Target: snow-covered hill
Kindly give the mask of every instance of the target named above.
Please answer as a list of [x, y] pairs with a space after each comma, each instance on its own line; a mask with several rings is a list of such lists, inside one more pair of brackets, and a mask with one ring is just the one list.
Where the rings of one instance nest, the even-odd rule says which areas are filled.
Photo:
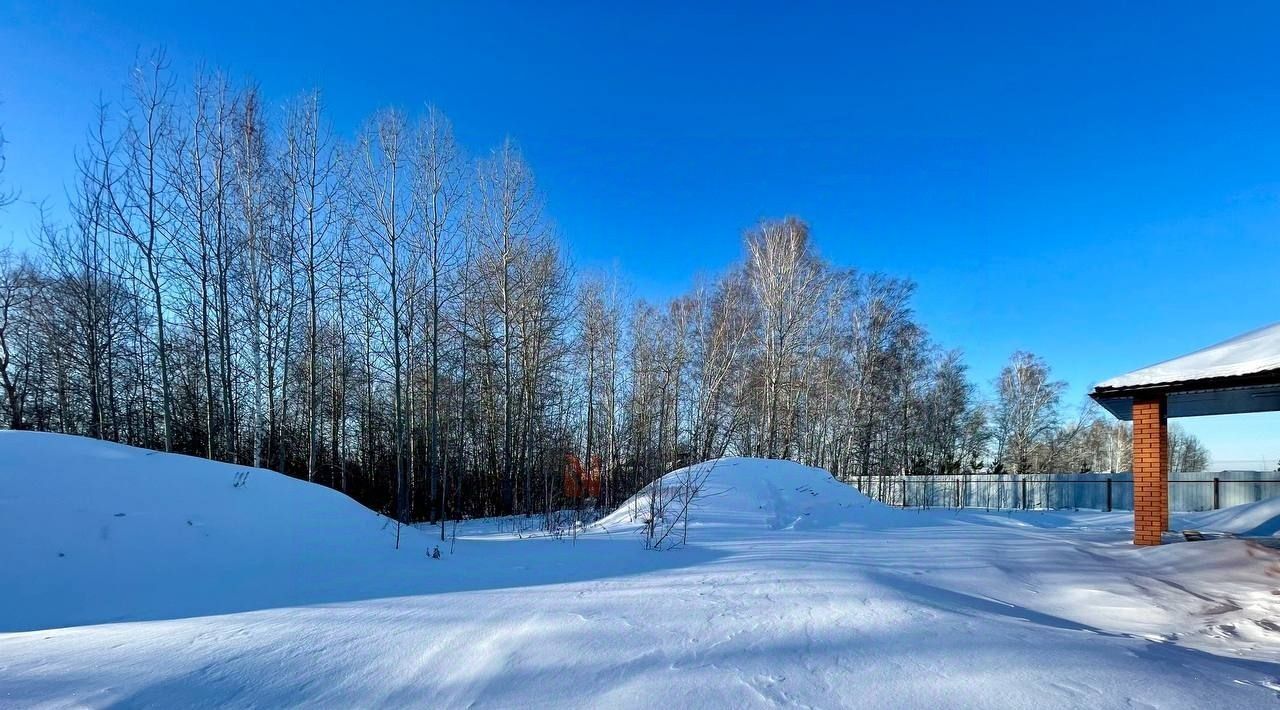
[[395, 551], [395, 525], [336, 491], [268, 471], [57, 434], [0, 431], [0, 524], [5, 582], [0, 585], [0, 631], [221, 613], [285, 605], [363, 598], [392, 592], [426, 576], [421, 561], [431, 541], [417, 530], [402, 529], [404, 551]]
[[[1273, 707], [1280, 699], [1280, 555], [1238, 539], [1134, 549], [1129, 514], [918, 511], [882, 507], [818, 470], [786, 462], [728, 459], [669, 474], [659, 486], [703, 482], [691, 509], [688, 545], [658, 553], [642, 546], [643, 494], [574, 539], [522, 538], [482, 523], [460, 525], [459, 540], [438, 561], [427, 558], [432, 531], [409, 531], [398, 553], [383, 519], [333, 491], [257, 470], [239, 487], [240, 468], [53, 435], [2, 433], [0, 445], [0, 560], [9, 573], [0, 584], [0, 619], [8, 633], [0, 633], [0, 707], [278, 707], [649, 707], [656, 702], [677, 707]], [[1222, 524], [1263, 526], [1264, 510], [1218, 513]]]
[[661, 487], [672, 500], [680, 497], [682, 489], [694, 484], [699, 490], [691, 505], [690, 520], [695, 530], [708, 530], [715, 537], [736, 536], [760, 527], [776, 530], [825, 528], [834, 526], [887, 527], [904, 520], [900, 511], [877, 503], [850, 486], [838, 482], [827, 471], [786, 461], [739, 458], [727, 458], [671, 472], [600, 521], [598, 525], [608, 528], [632, 523], [646, 514], [652, 489]]

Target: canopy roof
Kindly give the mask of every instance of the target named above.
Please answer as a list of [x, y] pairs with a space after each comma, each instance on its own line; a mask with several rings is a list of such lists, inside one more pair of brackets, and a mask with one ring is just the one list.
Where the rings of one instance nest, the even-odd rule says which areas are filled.
[[1280, 410], [1280, 323], [1276, 323], [1194, 352], [1106, 380], [1096, 385], [1091, 396], [1116, 417], [1126, 420], [1131, 418], [1133, 396], [1168, 395], [1168, 416], [1194, 416]]

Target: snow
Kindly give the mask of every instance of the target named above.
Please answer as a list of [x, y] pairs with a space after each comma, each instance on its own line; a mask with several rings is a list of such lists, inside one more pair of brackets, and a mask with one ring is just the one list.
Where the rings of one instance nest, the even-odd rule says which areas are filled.
[[[8, 578], [0, 595], [0, 631], [202, 615], [384, 595], [427, 580], [427, 570], [411, 564], [394, 550], [395, 525], [340, 493], [276, 473], [104, 443], [73, 436], [0, 431], [0, 535], [9, 553], [3, 561]], [[417, 532], [412, 543], [420, 556], [426, 541]]]
[[1280, 537], [1280, 496], [1215, 511], [1182, 516], [1183, 529], [1197, 529], [1202, 531], [1227, 533], [1249, 537]]
[[[688, 545], [661, 552], [645, 550], [638, 535], [646, 507], [643, 495], [573, 538], [552, 539], [504, 524], [464, 523], [439, 560], [429, 559], [439, 531], [405, 528], [398, 552], [386, 521], [337, 493], [257, 469], [235, 488], [236, 467], [54, 435], [0, 432], [0, 540], [5, 583], [0, 585], [0, 707], [401, 707], [637, 707], [661, 704], [673, 707], [1274, 707], [1280, 695], [1280, 552], [1235, 538], [1140, 549], [1129, 544], [1131, 517], [1120, 513], [997, 513], [900, 510], [879, 505], [816, 469], [785, 462], [727, 458], [695, 469], [706, 480], [691, 512]], [[1218, 511], [1222, 523], [1258, 527], [1271, 511]]]
[[1280, 323], [1275, 323], [1192, 353], [1150, 366], [1098, 383], [1095, 388], [1104, 389], [1157, 385], [1219, 377], [1248, 375], [1280, 368]]

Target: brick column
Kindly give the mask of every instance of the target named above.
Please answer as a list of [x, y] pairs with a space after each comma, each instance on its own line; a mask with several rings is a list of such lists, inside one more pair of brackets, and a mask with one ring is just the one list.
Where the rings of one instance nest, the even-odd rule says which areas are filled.
[[1138, 545], [1159, 545], [1163, 531], [1168, 528], [1168, 450], [1166, 397], [1162, 394], [1156, 396], [1134, 399], [1133, 408], [1134, 543]]

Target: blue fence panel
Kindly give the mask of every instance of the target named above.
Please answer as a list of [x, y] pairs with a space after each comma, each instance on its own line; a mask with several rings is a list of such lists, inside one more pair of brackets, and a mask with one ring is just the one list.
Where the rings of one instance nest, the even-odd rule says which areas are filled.
[[[870, 496], [892, 505], [912, 507], [943, 507], [948, 508], [1133, 510], [1133, 478], [1130, 472], [1112, 473], [1072, 473], [1025, 475], [1011, 474], [977, 474], [953, 476], [898, 476], [853, 478], [849, 482]], [[1170, 475], [1170, 509], [1179, 512], [1201, 511], [1253, 502], [1280, 495], [1280, 472], [1224, 471], [1215, 473], [1175, 473]]]

